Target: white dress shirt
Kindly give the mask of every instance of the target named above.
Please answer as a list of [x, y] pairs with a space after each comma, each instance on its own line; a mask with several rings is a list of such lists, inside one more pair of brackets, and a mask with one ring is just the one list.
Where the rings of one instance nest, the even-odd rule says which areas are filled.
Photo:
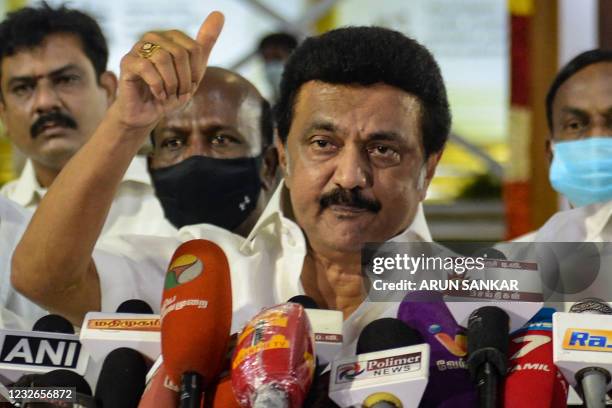
[[[18, 179], [7, 184], [0, 191], [0, 327], [30, 330], [34, 321], [49, 313], [15, 291], [10, 283], [11, 259], [14, 250], [27, 226], [33, 212], [46, 192], [37, 181], [32, 163], [28, 160], [21, 175]], [[106, 238], [126, 234], [137, 234], [167, 236], [176, 236], [178, 230], [165, 219], [160, 203], [155, 195], [146, 166], [146, 158], [136, 157], [130, 165], [119, 187], [105, 223], [99, 243], [100, 247]]]
[[47, 314], [47, 312], [14, 290], [10, 283], [10, 265], [12, 254], [31, 217], [32, 213], [0, 195], [0, 328], [4, 328], [30, 330], [34, 322], [39, 318]]
[[[207, 239], [213, 241], [223, 249], [228, 259], [231, 271], [233, 312], [232, 332], [236, 332], [263, 307], [281, 303], [298, 294], [305, 294], [300, 282], [302, 266], [307, 249], [305, 237], [299, 226], [283, 214], [283, 202], [286, 198], [286, 190], [281, 183], [247, 239], [212, 225], [205, 224], [183, 227], [176, 238], [132, 236], [114, 237], [97, 246], [94, 257], [100, 280], [103, 311], [114, 311], [117, 305], [127, 299], [138, 298], [144, 300], [159, 312], [165, 273], [173, 252], [181, 243], [191, 239]], [[377, 303], [365, 301], [345, 322], [345, 344], [351, 344], [366, 324], [377, 318], [385, 316], [395, 316], [398, 304]], [[404, 242], [432, 240], [420, 205], [412, 225], [390, 241]]]
[[[101, 236], [111, 235], [134, 234], [172, 236], [176, 234], [176, 230], [165, 218], [162, 207], [155, 195], [147, 168], [145, 157], [137, 156], [133, 160], [119, 186], [105, 223]], [[37, 207], [47, 190], [38, 183], [31, 160], [27, 160], [23, 170], [19, 178], [6, 184], [0, 190], [0, 194], [14, 201], [27, 209], [34, 211]]]

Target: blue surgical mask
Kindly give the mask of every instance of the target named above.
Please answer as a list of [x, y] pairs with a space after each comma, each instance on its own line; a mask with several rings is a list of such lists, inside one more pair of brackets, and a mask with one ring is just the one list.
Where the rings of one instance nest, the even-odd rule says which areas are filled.
[[576, 206], [584, 206], [600, 202], [612, 200], [612, 137], [591, 137], [593, 138], [553, 143], [553, 150], [554, 154], [549, 176], [553, 189], [566, 196], [571, 203]]
[[275, 95], [277, 95], [282, 77], [283, 72], [284, 68], [284, 64], [281, 60], [276, 61], [272, 61], [266, 62], [264, 67], [265, 71], [266, 78], [269, 84], [272, 88]]

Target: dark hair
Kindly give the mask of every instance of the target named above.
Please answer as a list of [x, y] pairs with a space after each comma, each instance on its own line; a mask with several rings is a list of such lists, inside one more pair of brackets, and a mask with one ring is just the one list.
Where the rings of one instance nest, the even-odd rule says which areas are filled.
[[264, 48], [273, 47], [279, 47], [287, 49], [289, 51], [291, 51], [297, 47], [298, 42], [295, 36], [288, 33], [282, 32], [278, 32], [267, 35], [261, 39], [258, 47], [258, 51], [261, 52]]
[[560, 87], [569, 79], [579, 71], [590, 65], [601, 62], [612, 62], [612, 50], [594, 49], [592, 50], [586, 51], [576, 56], [561, 69], [557, 74], [550, 87], [546, 97], [546, 112], [549, 129], [552, 134], [553, 128], [553, 116], [552, 107], [557, 93]]
[[0, 61], [5, 57], [14, 55], [20, 51], [34, 48], [40, 46], [46, 37], [52, 34], [61, 33], [73, 34], [80, 39], [84, 53], [91, 62], [98, 78], [106, 69], [108, 58], [108, 48], [105, 38], [99, 25], [92, 17], [80, 11], [62, 5], [55, 9], [45, 2], [41, 2], [38, 7], [26, 7], [10, 13], [0, 24]]
[[301, 86], [308, 81], [315, 80], [336, 84], [357, 84], [366, 86], [378, 83], [384, 83], [401, 89], [417, 97], [423, 106], [422, 125], [422, 139], [426, 157], [442, 149], [450, 133], [451, 117], [445, 87], [438, 65], [428, 50], [417, 42], [396, 31], [379, 27], [348, 27], [334, 30], [317, 37], [308, 38], [294, 51], [286, 64], [280, 87], [280, 96], [275, 108], [275, 117], [280, 138], [286, 143], [291, 124], [296, 97]]

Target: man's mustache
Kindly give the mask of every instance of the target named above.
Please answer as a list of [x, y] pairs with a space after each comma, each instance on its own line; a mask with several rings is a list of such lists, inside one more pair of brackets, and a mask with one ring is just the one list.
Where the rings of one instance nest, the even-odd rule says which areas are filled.
[[381, 203], [379, 201], [367, 198], [362, 195], [361, 190], [356, 188], [350, 190], [339, 188], [337, 188], [328, 193], [323, 194], [320, 199], [321, 210], [325, 209], [333, 205], [340, 205], [364, 209], [371, 212], [376, 213], [380, 211], [382, 207]]
[[57, 126], [74, 129], [78, 128], [75, 120], [68, 115], [58, 111], [53, 111], [44, 114], [39, 117], [32, 125], [30, 129], [31, 136], [34, 140], [44, 129], [47, 124], [52, 123]]

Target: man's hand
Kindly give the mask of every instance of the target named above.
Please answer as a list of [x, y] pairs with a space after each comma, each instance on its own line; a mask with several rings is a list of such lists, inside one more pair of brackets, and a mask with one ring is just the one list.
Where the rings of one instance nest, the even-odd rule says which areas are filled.
[[122, 59], [118, 95], [113, 111], [122, 125], [129, 129], [137, 130], [151, 128], [158, 122], [163, 115], [183, 108], [191, 98], [203, 77], [211, 51], [223, 27], [224, 17], [220, 12], [211, 12], [201, 26], [195, 40], [177, 30], [146, 33]]

